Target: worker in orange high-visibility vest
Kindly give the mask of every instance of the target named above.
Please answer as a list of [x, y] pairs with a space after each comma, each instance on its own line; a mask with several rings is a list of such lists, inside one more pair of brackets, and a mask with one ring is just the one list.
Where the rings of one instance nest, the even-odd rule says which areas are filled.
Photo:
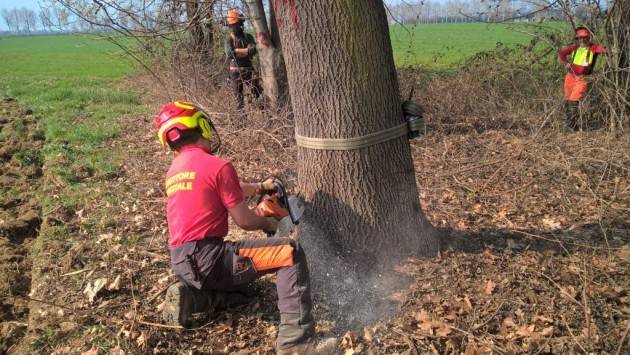
[[569, 129], [578, 130], [581, 126], [578, 121], [579, 115], [579, 102], [584, 96], [588, 86], [585, 77], [592, 73], [594, 67], [599, 54], [605, 53], [605, 49], [599, 44], [591, 42], [591, 35], [589, 30], [585, 27], [578, 27], [575, 31], [575, 35], [576, 43], [565, 47], [560, 50], [558, 56], [567, 71], [564, 82], [564, 91], [566, 118], [566, 124]]

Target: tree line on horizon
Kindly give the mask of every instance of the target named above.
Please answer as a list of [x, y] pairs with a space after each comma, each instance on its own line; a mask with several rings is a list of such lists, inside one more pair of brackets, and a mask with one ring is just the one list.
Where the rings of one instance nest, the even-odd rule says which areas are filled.
[[[469, 1], [458, 0], [436, 1], [427, 1], [419, 0], [402, 2], [390, 0], [384, 0], [389, 24], [419, 24], [442, 23], [486, 22], [527, 21], [549, 19], [563, 19], [563, 10], [561, 6], [552, 6], [546, 1], [524, 1], [520, 0], [500, 1], [475, 0]], [[0, 10], [0, 16], [8, 29], [4, 32], [23, 34], [45, 32], [85, 32], [104, 31], [103, 27], [85, 20], [86, 17], [103, 15], [104, 10], [89, 6], [89, 0], [85, 6], [74, 6], [63, 1], [45, 0], [40, 3], [40, 9], [21, 7]], [[130, 29], [152, 27], [149, 22], [137, 22], [132, 14], [133, 10], [120, 7], [116, 14], [107, 14], [114, 17], [115, 21]], [[572, 13], [578, 18], [586, 18], [594, 16], [601, 16], [601, 12], [606, 11], [605, 7], [593, 7], [587, 2], [575, 4]], [[184, 1], [176, 0], [162, 1], [155, 9], [146, 8], [142, 10], [162, 11], [166, 3], [178, 3]], [[226, 2], [213, 0], [208, 2], [214, 7], [219, 4], [222, 12]], [[212, 17], [222, 17], [219, 12]], [[232, 1], [235, 5], [239, 1]], [[81, 10], [78, 14], [77, 9]]]

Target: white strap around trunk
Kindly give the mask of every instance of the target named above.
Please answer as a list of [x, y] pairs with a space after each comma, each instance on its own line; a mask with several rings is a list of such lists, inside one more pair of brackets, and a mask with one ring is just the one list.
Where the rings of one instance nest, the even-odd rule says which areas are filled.
[[354, 150], [363, 148], [378, 144], [407, 134], [408, 130], [408, 124], [406, 122], [399, 125], [377, 132], [361, 136], [349, 138], [315, 138], [302, 136], [296, 133], [295, 137], [297, 145], [304, 148], [319, 150]]

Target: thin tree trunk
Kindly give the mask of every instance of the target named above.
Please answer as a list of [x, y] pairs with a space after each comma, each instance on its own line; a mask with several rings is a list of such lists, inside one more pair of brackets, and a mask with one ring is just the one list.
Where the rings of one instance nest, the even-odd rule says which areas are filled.
[[252, 25], [254, 29], [257, 42], [258, 55], [260, 63], [263, 92], [268, 99], [272, 107], [281, 107], [284, 103], [288, 93], [286, 84], [286, 70], [280, 47], [278, 41], [274, 42], [268, 27], [262, 0], [247, 0]]
[[[317, 0], [297, 2], [293, 0], [280, 1], [274, 0], [286, 67], [297, 134], [308, 137], [333, 138], [350, 138], [380, 131], [404, 123], [385, 11], [381, 0], [353, 0], [339, 1]], [[382, 143], [361, 149], [345, 151], [298, 149], [298, 180], [301, 191], [310, 204], [304, 222], [319, 229], [329, 240], [342, 247], [345, 252], [363, 256], [377, 256], [379, 260], [396, 261], [405, 256], [433, 253], [438, 249], [435, 231], [423, 214], [419, 200], [409, 142], [405, 135]]]
[[[214, 40], [213, 35], [212, 24], [210, 18], [212, 3], [206, 4], [199, 0], [190, 0], [185, 2], [188, 22], [192, 22], [190, 29], [193, 50], [205, 57], [209, 57], [212, 53], [213, 41]], [[202, 6], [208, 6], [208, 9], [202, 9]]]
[[609, 126], [610, 130], [614, 132], [618, 129], [622, 129], [630, 124], [628, 113], [630, 109], [627, 98], [627, 94], [630, 89], [630, 75], [628, 71], [630, 60], [630, 0], [617, 0], [612, 3], [608, 16], [605, 29], [608, 45], [609, 58], [607, 62], [608, 69], [606, 70], [611, 88], [606, 98], [609, 108], [609, 115], [610, 119]]
[[275, 71], [276, 83], [277, 81], [279, 95], [278, 96], [278, 107], [291, 106], [286, 67], [282, 51], [282, 43], [279, 34], [274, 6], [270, 3], [273, 0], [269, 0], [269, 23], [270, 37], [276, 51], [273, 57], [273, 67]]

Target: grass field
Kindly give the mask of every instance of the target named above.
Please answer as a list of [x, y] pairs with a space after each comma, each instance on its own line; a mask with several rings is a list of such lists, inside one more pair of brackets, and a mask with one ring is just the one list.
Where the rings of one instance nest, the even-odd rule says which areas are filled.
[[[30, 108], [37, 119], [37, 135], [45, 138], [44, 144], [30, 160], [42, 162], [43, 182], [33, 196], [28, 196], [29, 203], [39, 206], [43, 220], [60, 211], [71, 211], [70, 216], [84, 207], [101, 200], [116, 206], [120, 202], [116, 195], [119, 191], [103, 188], [103, 183], [118, 177], [127, 154], [121, 147], [116, 147], [112, 139], [119, 136], [121, 118], [133, 119], [132, 113], [141, 114], [144, 109], [140, 99], [141, 94], [124, 87], [123, 80], [135, 70], [133, 63], [124, 57], [116, 46], [103, 40], [81, 36], [65, 35], [61, 36], [0, 37], [0, 96], [16, 98], [22, 109]], [[41, 226], [38, 236], [29, 247], [29, 255], [35, 260], [42, 260], [42, 266], [35, 261], [32, 266], [33, 280], [37, 280], [41, 270], [58, 261], [58, 257], [49, 257], [54, 250], [64, 256], [79, 236], [72, 232], [69, 223], [52, 223]], [[50, 353], [56, 339], [47, 331], [29, 341], [22, 353]], [[104, 209], [84, 219], [81, 227], [87, 235], [92, 235], [100, 224], [109, 223]], [[32, 120], [25, 113], [2, 112], [2, 116], [9, 115], [15, 127], [20, 127], [23, 120]], [[6, 149], [16, 137], [4, 137], [0, 133], [0, 147]], [[28, 138], [26, 130], [16, 130], [8, 132], [17, 132], [25, 142]], [[13, 186], [3, 186], [3, 190], [15, 194]]]
[[[530, 37], [521, 30], [533, 26], [528, 24], [496, 24], [474, 23], [456, 23], [454, 24], [438, 24], [396, 25], [390, 27], [390, 33], [396, 66], [412, 66], [419, 65], [436, 70], [451, 69], [463, 63], [465, 59], [476, 53], [493, 49], [500, 45], [510, 46], [529, 43]], [[562, 25], [553, 23], [548, 23], [542, 28], [555, 29]], [[541, 27], [536, 25], [538, 31]]]
[[[75, 209], [94, 200], [114, 199], [111, 191], [99, 191], [98, 185], [104, 180], [116, 177], [125, 158], [125, 152], [111, 147], [110, 140], [120, 134], [119, 118], [123, 115], [142, 112], [141, 94], [122, 86], [123, 80], [135, 70], [133, 63], [124, 57], [115, 45], [99, 39], [73, 35], [57, 36], [3, 37], [0, 43], [0, 96], [16, 98], [21, 106], [30, 108], [38, 119], [38, 130], [46, 140], [38, 158], [43, 162], [46, 183], [38, 197], [44, 215], [61, 208]], [[61, 224], [42, 229], [32, 252], [48, 249], [45, 240], [67, 238], [66, 224]]]
[[40, 117], [40, 128], [46, 137], [45, 158], [67, 161], [63, 166], [54, 165], [56, 172], [70, 182], [76, 179], [72, 174], [73, 169], [88, 170], [91, 175], [97, 176], [114, 174], [117, 164], [114, 157], [100, 147], [110, 138], [117, 134], [118, 128], [110, 119], [122, 114], [139, 110], [135, 107], [139, 102], [139, 94], [114, 85], [133, 70], [133, 64], [123, 56], [117, 47], [106, 41], [82, 36], [62, 35], [58, 36], [5, 37], [0, 40], [0, 83], [1, 96], [16, 97], [24, 105], [32, 108], [36, 116]]

